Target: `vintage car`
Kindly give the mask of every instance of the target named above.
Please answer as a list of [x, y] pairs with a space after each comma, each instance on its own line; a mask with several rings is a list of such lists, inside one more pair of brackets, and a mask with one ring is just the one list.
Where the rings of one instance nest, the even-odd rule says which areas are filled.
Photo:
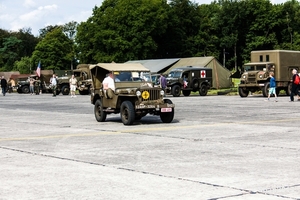
[[[90, 65], [90, 70], [92, 79], [91, 96], [91, 102], [94, 106], [94, 111], [95, 117], [98, 122], [104, 122], [108, 114], [115, 114], [120, 113], [121, 119], [124, 125], [132, 125], [135, 120], [139, 120], [148, 114], [155, 115], [159, 115], [162, 122], [169, 123], [173, 121], [174, 115], [174, 108], [175, 106], [170, 99], [164, 99], [164, 91], [158, 87], [153, 87], [151, 79], [149, 76], [149, 70], [139, 63], [98, 63], [100, 64]], [[108, 98], [104, 89], [102, 83], [108, 73], [112, 73], [115, 78], [114, 85], [115, 83], [115, 90], [112, 98]], [[143, 75], [147, 74], [147, 76]]]

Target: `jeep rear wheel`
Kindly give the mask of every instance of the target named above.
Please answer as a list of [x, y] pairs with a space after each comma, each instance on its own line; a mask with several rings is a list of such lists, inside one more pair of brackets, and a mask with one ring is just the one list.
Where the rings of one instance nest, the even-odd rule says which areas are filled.
[[[173, 107], [171, 112], [160, 112], [160, 117], [163, 123], [171, 123], [173, 121], [174, 115], [174, 109]], [[172, 101], [168, 99], [164, 99], [164, 102], [170, 104], [172, 104]]]
[[190, 90], [182, 90], [183, 95], [185, 96], [189, 96], [191, 92]]
[[199, 92], [200, 96], [206, 96], [208, 91], [207, 86], [204, 84], [200, 86]]
[[25, 94], [29, 93], [29, 87], [27, 86], [23, 86], [22, 89], [22, 93], [26, 93]]
[[94, 112], [96, 120], [99, 122], [104, 122], [106, 120], [106, 116], [107, 116], [106, 112], [104, 112], [101, 100], [99, 99], [98, 99], [95, 104], [94, 108]]
[[175, 97], [179, 97], [181, 92], [180, 86], [178, 85], [174, 85], [171, 90], [171, 92], [174, 98]]
[[135, 111], [133, 105], [130, 101], [124, 101], [121, 105], [120, 116], [121, 114], [121, 119], [124, 125], [132, 125], [135, 119]]
[[247, 97], [249, 93], [249, 90], [244, 90], [243, 88], [239, 87], [238, 90], [240, 97]]

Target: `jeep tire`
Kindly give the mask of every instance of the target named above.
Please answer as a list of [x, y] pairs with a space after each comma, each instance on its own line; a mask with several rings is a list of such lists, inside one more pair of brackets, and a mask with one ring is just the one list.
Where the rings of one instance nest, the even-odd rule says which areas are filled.
[[135, 111], [133, 105], [130, 101], [125, 101], [121, 104], [120, 111], [121, 119], [124, 125], [132, 125], [135, 119]]
[[207, 86], [208, 85], [202, 84], [200, 87], [199, 92], [200, 96], [206, 96], [208, 91]]
[[97, 99], [94, 107], [94, 111], [95, 117], [98, 122], [104, 122], [106, 119], [107, 114], [106, 113], [103, 108], [102, 103], [100, 99], [98, 99], [98, 101]]
[[29, 92], [29, 87], [26, 85], [22, 87], [22, 93], [28, 94], [30, 91]]
[[[172, 112], [160, 112], [160, 117], [162, 122], [165, 123], [171, 123], [174, 117], [174, 108], [172, 108]], [[172, 104], [172, 101], [168, 99], [164, 99], [164, 102], [170, 104]]]
[[172, 93], [173, 97], [179, 97], [181, 92], [181, 89], [179, 85], [174, 85], [171, 90], [171, 95]]

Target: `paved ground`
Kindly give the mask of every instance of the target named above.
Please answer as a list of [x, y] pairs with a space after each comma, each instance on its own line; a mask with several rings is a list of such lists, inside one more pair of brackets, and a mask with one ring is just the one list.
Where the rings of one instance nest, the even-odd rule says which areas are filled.
[[170, 124], [162, 124], [158, 116], [147, 116], [132, 126], [124, 126], [121, 121], [119, 115], [110, 115], [104, 123], [96, 122], [88, 96], [79, 96], [75, 98], [60, 95], [55, 98], [48, 94], [35, 96], [14, 93], [0, 96], [0, 113], [1, 119], [0, 142], [0, 199], [65, 199], [148, 200], [165, 199], [163, 200], [184, 199], [191, 200], [198, 199], [247, 200], [257, 199], [270, 200], [300, 199], [300, 149], [299, 140], [300, 102], [289, 103], [289, 97], [279, 97], [279, 102], [265, 102], [263, 97], [257, 96], [242, 98], [238, 96], [201, 96], [170, 98], [176, 105], [174, 122]]

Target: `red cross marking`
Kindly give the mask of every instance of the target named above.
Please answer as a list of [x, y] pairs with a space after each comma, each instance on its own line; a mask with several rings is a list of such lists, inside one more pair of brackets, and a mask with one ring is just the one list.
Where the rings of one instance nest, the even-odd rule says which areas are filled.
[[200, 75], [201, 73], [201, 78], [205, 78], [206, 76], [206, 71], [205, 70], [201, 70], [201, 71]]

